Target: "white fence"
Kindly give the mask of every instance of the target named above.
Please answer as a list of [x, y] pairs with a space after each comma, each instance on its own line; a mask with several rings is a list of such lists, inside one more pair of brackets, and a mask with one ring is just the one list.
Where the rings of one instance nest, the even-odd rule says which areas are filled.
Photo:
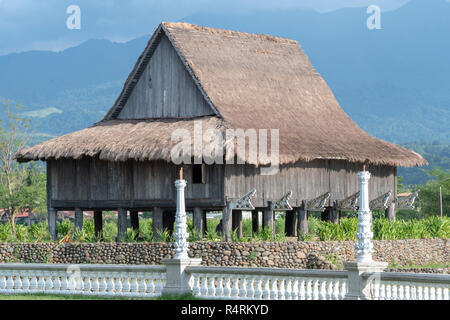
[[347, 271], [341, 271], [309, 270], [299, 270], [268, 268], [213, 267], [187, 267], [186, 272], [191, 275], [189, 285], [194, 295], [202, 298], [213, 299], [253, 299], [290, 300], [332, 300], [343, 299], [347, 291]]
[[432, 274], [418, 274], [410, 273], [388, 272], [383, 272], [376, 274], [363, 274], [362, 276], [366, 278], [370, 278], [369, 288], [370, 288], [371, 299], [376, 300], [449, 300], [450, 275]]
[[100, 265], [90, 265], [26, 264], [0, 264], [0, 294], [42, 293], [49, 294], [73, 294], [102, 296], [149, 297], [160, 296], [166, 278], [165, 266]]
[[[74, 294], [98, 296], [131, 297], [143, 298], [161, 296], [166, 282], [166, 266], [130, 265], [113, 265], [99, 264], [95, 265], [31, 264], [0, 264], [0, 294], [44, 293], [49, 294]], [[281, 300], [337, 300], [344, 299], [349, 289], [348, 271], [305, 270], [266, 268], [218, 267], [189, 266], [184, 269], [189, 288], [194, 296], [207, 299], [243, 299], [256, 300], [260, 299]], [[383, 272], [379, 273], [363, 273], [360, 278], [368, 282], [369, 298], [377, 300], [389, 299], [394, 300], [408, 299], [415, 300], [449, 300], [450, 275]]]

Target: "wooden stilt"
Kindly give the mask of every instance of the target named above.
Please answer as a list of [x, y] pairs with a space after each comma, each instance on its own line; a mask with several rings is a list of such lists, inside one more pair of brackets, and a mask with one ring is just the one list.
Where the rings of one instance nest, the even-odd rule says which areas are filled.
[[139, 220], [138, 211], [134, 210], [130, 211], [130, 218], [131, 226], [133, 229], [133, 230], [137, 232], [135, 236], [135, 238], [136, 240], [139, 236]]
[[205, 231], [204, 228], [204, 214], [203, 210], [199, 207], [194, 207], [193, 212], [193, 223], [194, 229], [197, 234], [197, 236], [201, 238]]
[[339, 224], [340, 222], [340, 213], [337, 206], [337, 200], [336, 200], [333, 205], [330, 209], [330, 220], [332, 223]]
[[274, 222], [274, 212], [271, 208], [271, 201], [268, 202], [268, 208], [267, 206], [264, 210], [263, 219], [263, 229], [268, 228], [270, 228], [272, 235], [275, 233]]
[[223, 232], [222, 231], [223, 236], [223, 240], [228, 242], [232, 241], [231, 235], [232, 223], [232, 214], [231, 203], [227, 201], [227, 206], [223, 208], [222, 220], [222, 224]]
[[296, 209], [298, 217], [298, 230], [297, 234], [298, 238], [299, 241], [302, 234], [306, 234], [309, 232], [308, 228], [307, 211], [305, 210], [306, 206], [306, 202], [304, 201], [302, 201], [302, 206]]
[[203, 233], [201, 234], [206, 235], [207, 229], [207, 212], [206, 210], [202, 210], [203, 212]]
[[49, 232], [52, 238], [52, 240], [57, 240], [56, 225], [57, 214], [57, 210], [53, 208], [48, 208], [48, 220]]
[[103, 240], [103, 234], [102, 230], [103, 228], [102, 211], [94, 211], [94, 228], [95, 236], [100, 239]]
[[153, 233], [154, 238], [157, 242], [161, 240], [160, 234], [163, 230], [163, 213], [160, 207], [154, 207], [152, 211], [152, 215]]
[[234, 210], [232, 213], [232, 229], [234, 233], [235, 231], [238, 238], [242, 238], [242, 211], [240, 210]]
[[163, 229], [168, 231], [170, 235], [172, 235], [174, 230], [174, 225], [176, 212], [173, 210], [168, 210], [163, 212]]
[[293, 237], [295, 237], [297, 233], [296, 231], [297, 227], [297, 213], [294, 211], [286, 211], [285, 226], [285, 230], [286, 236]]
[[75, 218], [74, 225], [75, 231], [77, 230], [81, 231], [82, 230], [83, 222], [83, 211], [80, 209], [82, 208], [75, 208], [75, 212], [74, 217]]
[[259, 214], [258, 210], [253, 210], [252, 213], [252, 233], [254, 234], [258, 232], [259, 230]]
[[119, 242], [121, 242], [125, 240], [127, 236], [127, 210], [123, 208], [119, 208], [118, 211], [118, 220], [117, 225], [118, 229], [116, 241]]

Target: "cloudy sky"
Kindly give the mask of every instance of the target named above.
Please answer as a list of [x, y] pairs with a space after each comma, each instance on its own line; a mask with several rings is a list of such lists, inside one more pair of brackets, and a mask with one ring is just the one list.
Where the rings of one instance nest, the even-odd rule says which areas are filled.
[[[372, 4], [377, 4], [385, 11], [394, 10], [409, 1], [407, 0], [277, 0], [168, 0], [164, 1], [144, 0], [104, 0], [100, 1], [86, 0], [0, 0], [0, 55], [30, 50], [51, 50], [58, 51], [78, 44], [92, 38], [123, 42], [153, 32], [160, 21], [181, 21], [185, 17], [200, 12], [221, 12], [227, 14], [233, 14], [258, 10], [310, 9], [320, 12], [327, 12], [346, 7], [366, 7]], [[66, 21], [69, 16], [65, 11], [69, 5], [78, 5], [81, 10], [81, 30], [69, 30], [66, 26]]]

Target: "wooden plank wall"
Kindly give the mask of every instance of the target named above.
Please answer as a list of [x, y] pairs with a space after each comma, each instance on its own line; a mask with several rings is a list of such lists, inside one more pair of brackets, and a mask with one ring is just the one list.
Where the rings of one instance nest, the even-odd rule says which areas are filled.
[[[290, 190], [294, 191], [290, 205], [300, 206], [302, 200], [312, 199], [326, 192], [331, 192], [331, 201], [340, 200], [357, 192], [359, 188], [357, 173], [360, 169], [361, 165], [339, 160], [316, 160], [307, 163], [301, 162], [280, 166], [279, 174], [272, 176], [263, 176], [259, 174], [260, 169], [252, 166], [236, 165], [226, 165], [225, 170], [225, 196], [232, 198], [238, 198], [256, 187], [257, 193], [253, 203], [257, 206], [265, 206], [267, 201], [279, 199]], [[395, 191], [396, 185], [395, 167], [386, 166], [369, 166], [372, 176], [368, 186], [371, 200], [389, 190]]]
[[[143, 162], [130, 161], [124, 162], [111, 162], [88, 158], [79, 160], [67, 160], [49, 161], [49, 170], [51, 170], [51, 200], [160, 200], [176, 200], [176, 190], [174, 185], [178, 172], [175, 166], [163, 161]], [[223, 199], [223, 165], [213, 166], [205, 165], [205, 184], [192, 184], [192, 165], [184, 165], [184, 178], [188, 184], [185, 190], [185, 199]]]
[[167, 37], [164, 35], [161, 40], [123, 109], [118, 116], [119, 119], [159, 118], [164, 117], [192, 117], [215, 114], [210, 107], [195, 84]]

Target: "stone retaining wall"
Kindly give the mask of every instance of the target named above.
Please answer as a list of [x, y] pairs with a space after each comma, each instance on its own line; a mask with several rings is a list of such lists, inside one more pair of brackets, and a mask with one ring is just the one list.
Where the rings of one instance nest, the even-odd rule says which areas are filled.
[[[195, 242], [190, 244], [190, 256], [203, 258], [202, 264], [210, 266], [238, 266], [261, 267], [300, 268], [312, 267], [308, 264], [308, 260], [313, 255], [337, 264], [347, 261], [355, 260], [354, 249], [356, 241], [344, 241], [296, 242], [250, 242], [246, 243], [232, 242]], [[0, 248], [0, 263], [10, 262], [43, 263], [65, 263], [69, 264], [92, 263], [135, 264], [159, 264], [162, 258], [170, 258], [173, 254], [172, 243], [66, 243], [62, 244], [50, 243], [1, 243]], [[399, 265], [407, 265], [411, 263], [422, 265], [429, 263], [449, 263], [449, 239], [411, 239], [407, 240], [374, 240], [374, 257], [376, 261], [395, 262]]]

